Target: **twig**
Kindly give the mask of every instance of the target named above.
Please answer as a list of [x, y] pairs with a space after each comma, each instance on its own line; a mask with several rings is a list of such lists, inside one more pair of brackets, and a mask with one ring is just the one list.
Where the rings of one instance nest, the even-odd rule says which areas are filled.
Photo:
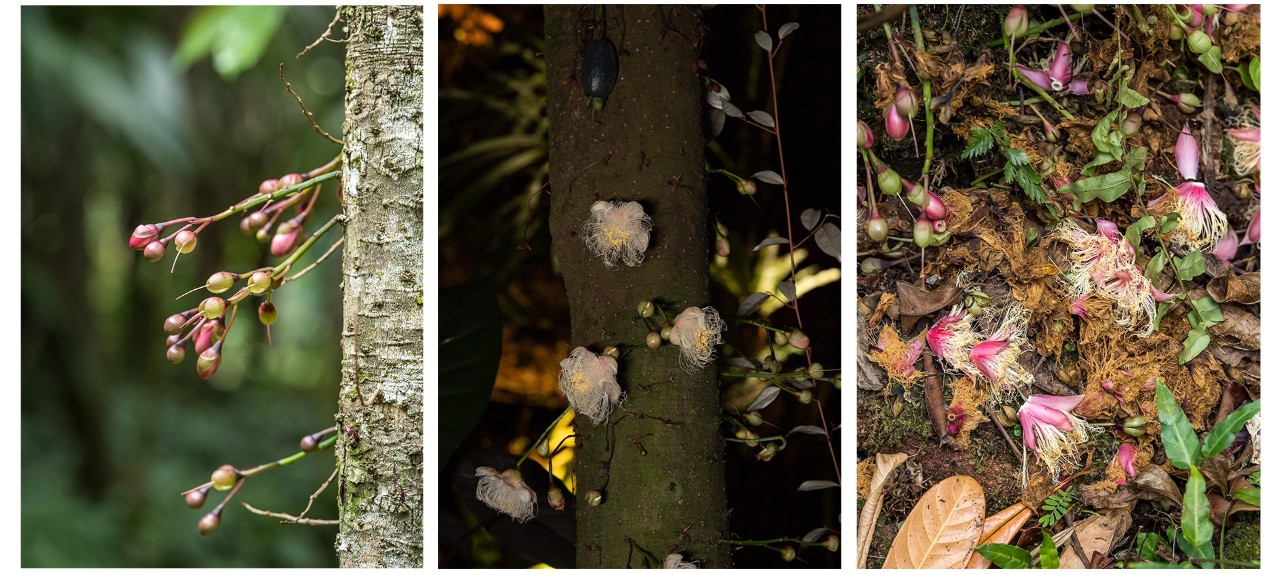
[[334, 470], [329, 477], [309, 498], [308, 504], [298, 516], [299, 520], [303, 519], [309, 511], [317, 498], [330, 484], [335, 477], [339, 469], [335, 466]]
[[[342, 5], [338, 5], [335, 10], [335, 15], [333, 19], [329, 24], [325, 32], [313, 42], [304, 48], [304, 50], [298, 53], [295, 58], [299, 59], [310, 50], [321, 43], [323, 41], [329, 38], [332, 33], [334, 25], [339, 21], [341, 17]], [[341, 41], [333, 41], [337, 43]]]
[[318, 526], [331, 525], [338, 525], [340, 520], [334, 519], [317, 519], [298, 517], [283, 513], [273, 512], [258, 509], [245, 502], [240, 503], [249, 511], [255, 514], [265, 516], [281, 519], [283, 523], [287, 523]]
[[298, 279], [323, 262], [340, 246], [345, 242], [345, 236], [339, 238], [323, 255], [314, 262], [294, 275], [282, 280], [281, 285]]
[[909, 6], [905, 5], [890, 5], [879, 11], [860, 18], [856, 30], [860, 33], [868, 31], [882, 24], [892, 20], [904, 12]]
[[302, 100], [293, 89], [291, 85], [285, 78], [283, 70], [284, 64], [281, 63], [279, 69], [280, 78], [289, 94], [293, 96], [310, 122], [316, 132], [338, 145], [343, 145], [342, 141], [335, 138], [323, 129], [319, 127], [312, 112], [306, 107]]

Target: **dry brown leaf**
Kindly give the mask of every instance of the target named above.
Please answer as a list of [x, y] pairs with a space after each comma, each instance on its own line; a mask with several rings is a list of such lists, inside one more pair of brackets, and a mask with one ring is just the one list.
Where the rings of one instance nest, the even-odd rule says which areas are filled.
[[890, 548], [884, 568], [961, 568], [966, 565], [982, 533], [982, 525], [985, 513], [985, 494], [980, 484], [970, 476], [952, 476], [940, 482], [923, 495], [903, 524]]
[[[1009, 544], [1018, 534], [1024, 524], [1028, 521], [1032, 514], [1032, 510], [1024, 503], [1020, 501], [995, 514], [987, 517], [983, 523], [983, 532], [977, 544], [979, 546], [992, 543]], [[985, 569], [991, 565], [990, 561], [975, 551], [971, 555], [966, 568], [971, 569]]]
[[889, 455], [877, 454], [876, 461], [876, 468], [871, 480], [871, 485], [868, 496], [858, 523], [857, 539], [859, 543], [858, 558], [857, 564], [858, 568], [865, 568], [875, 524], [878, 518], [883, 497], [884, 485], [891, 473], [907, 459], [907, 455], [903, 452]]
[[1224, 317], [1223, 322], [1210, 328], [1210, 333], [1216, 342], [1243, 350], [1251, 351], [1260, 349], [1261, 323], [1259, 316], [1239, 305], [1233, 304], [1224, 304], [1219, 307]]
[[931, 292], [903, 281], [897, 281], [897, 295], [902, 326], [905, 331], [910, 332], [916, 321], [921, 317], [952, 306], [960, 301], [961, 290], [954, 286], [945, 286]]
[[1130, 510], [1124, 508], [1113, 509], [1104, 515], [1093, 515], [1075, 524], [1075, 533], [1086, 556], [1085, 560], [1077, 557], [1072, 545], [1065, 545], [1061, 551], [1059, 568], [1070, 569], [1082, 569], [1087, 567], [1086, 560], [1092, 560], [1094, 553], [1108, 554], [1114, 542], [1127, 531], [1132, 522]]
[[1132, 482], [1139, 490], [1139, 498], [1153, 500], [1161, 496], [1168, 502], [1176, 506], [1180, 507], [1182, 503], [1182, 494], [1168, 474], [1158, 466], [1149, 464]]

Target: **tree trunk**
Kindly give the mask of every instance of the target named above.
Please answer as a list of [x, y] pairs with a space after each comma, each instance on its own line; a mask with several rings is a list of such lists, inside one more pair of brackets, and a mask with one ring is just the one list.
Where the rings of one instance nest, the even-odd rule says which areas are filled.
[[[555, 252], [562, 268], [571, 310], [571, 347], [584, 346], [599, 354], [606, 345], [642, 345], [620, 359], [619, 382], [628, 395], [605, 424], [596, 425], [585, 418], [577, 418], [577, 565], [582, 568], [659, 566], [664, 556], [675, 551], [707, 568], [730, 566], [730, 548], [720, 542], [727, 532], [723, 445], [719, 430], [719, 396], [714, 365], [689, 374], [679, 367], [679, 349], [667, 344], [653, 351], [642, 346], [648, 329], [637, 317], [636, 306], [642, 300], [653, 300], [674, 311], [708, 305], [709, 259], [708, 211], [704, 183], [701, 88], [696, 71], [698, 27], [696, 9], [646, 6], [608, 7], [599, 21], [593, 7], [550, 6], [546, 9], [548, 93], [552, 195], [550, 221]], [[640, 201], [655, 225], [642, 265], [609, 267], [590, 253], [579, 235], [593, 201]], [[584, 43], [602, 33], [618, 47], [618, 80], [603, 109], [592, 115], [578, 79]], [[603, 493], [603, 503], [593, 508], [583, 496], [594, 489]]]
[[423, 112], [423, 11], [421, 7], [364, 7], [347, 7], [342, 14], [348, 30], [343, 182], [346, 223], [343, 272], [342, 382], [337, 420], [341, 434], [335, 451], [339, 468], [339, 532], [336, 547], [341, 567], [423, 567], [423, 334], [422, 330], [423, 230], [422, 116]]

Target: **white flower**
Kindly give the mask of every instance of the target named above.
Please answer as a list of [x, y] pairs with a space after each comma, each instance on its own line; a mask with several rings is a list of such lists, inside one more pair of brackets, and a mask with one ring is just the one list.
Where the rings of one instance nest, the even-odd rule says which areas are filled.
[[616, 360], [609, 356], [597, 355], [582, 347], [578, 347], [571, 352], [570, 357], [565, 359], [560, 363], [559, 386], [577, 413], [587, 417], [597, 424], [603, 423], [614, 407], [620, 402], [622, 395], [621, 390], [616, 378], [618, 367]]
[[664, 569], [698, 569], [697, 565], [691, 562], [683, 561], [683, 556], [678, 553], [670, 553], [664, 560]]
[[613, 267], [619, 260], [629, 266], [638, 266], [642, 261], [649, 242], [649, 233], [652, 228], [652, 221], [638, 202], [614, 200], [614, 202], [596, 201], [591, 207], [591, 217], [584, 225], [582, 231], [583, 238], [591, 252], [595, 255], [602, 258], [606, 266]]
[[523, 523], [534, 517], [537, 512], [537, 497], [534, 491], [524, 483], [518, 470], [509, 469], [501, 473], [490, 467], [477, 467], [475, 476], [480, 478], [477, 488], [476, 497], [494, 510], [509, 515], [515, 520]]
[[691, 372], [706, 365], [714, 358], [715, 352], [714, 346], [722, 344], [721, 333], [726, 330], [726, 325], [714, 308], [709, 306], [704, 308], [690, 307], [676, 316], [670, 331], [670, 342], [681, 348], [681, 365], [687, 371]]

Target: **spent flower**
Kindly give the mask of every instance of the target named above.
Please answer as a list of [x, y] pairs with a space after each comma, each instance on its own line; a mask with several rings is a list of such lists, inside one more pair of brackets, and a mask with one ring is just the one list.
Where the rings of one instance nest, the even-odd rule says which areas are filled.
[[603, 423], [614, 407], [621, 401], [622, 393], [616, 378], [618, 370], [617, 362], [613, 357], [592, 353], [584, 347], [577, 347], [560, 363], [559, 386], [576, 412], [590, 419], [597, 424]]
[[1082, 419], [1069, 412], [1083, 401], [1083, 395], [1069, 396], [1031, 395], [1017, 413], [1023, 432], [1024, 445], [1035, 452], [1048, 469], [1051, 476], [1056, 478], [1064, 463], [1074, 464], [1081, 452], [1081, 448], [1094, 428]]
[[629, 266], [637, 266], [644, 260], [644, 253], [648, 246], [652, 221], [638, 202], [616, 200], [612, 202], [598, 201], [590, 207], [591, 217], [583, 226], [582, 235], [590, 251], [595, 255], [602, 258], [606, 266], [613, 267], [619, 260]]
[[969, 358], [975, 366], [980, 374], [990, 381], [993, 395], [1003, 397], [1020, 388], [1031, 384], [1035, 377], [1017, 360], [1027, 346], [1026, 328], [1029, 316], [1028, 310], [1015, 302], [1007, 309], [1001, 325], [992, 333], [990, 338], [975, 345], [969, 353]]
[[537, 497], [534, 491], [524, 483], [520, 472], [514, 468], [499, 473], [494, 467], [477, 467], [475, 476], [480, 478], [477, 486], [476, 497], [494, 510], [511, 516], [514, 520], [523, 523], [533, 518], [537, 512]]

